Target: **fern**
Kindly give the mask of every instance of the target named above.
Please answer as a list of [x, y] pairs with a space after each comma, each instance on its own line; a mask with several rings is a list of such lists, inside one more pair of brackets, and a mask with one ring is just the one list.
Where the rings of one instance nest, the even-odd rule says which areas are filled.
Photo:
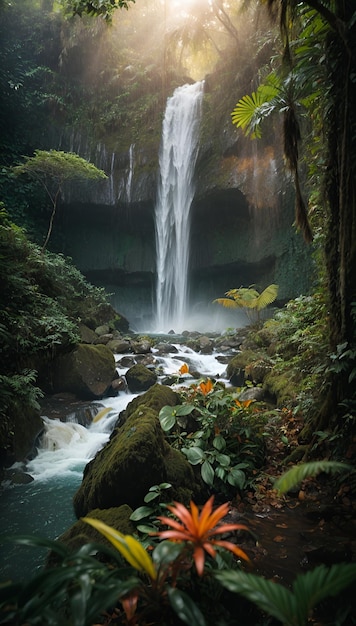
[[291, 489], [295, 487], [306, 478], [313, 477], [322, 472], [329, 473], [336, 473], [342, 471], [353, 471], [353, 467], [345, 463], [334, 461], [317, 461], [313, 462], [309, 462], [294, 466], [277, 479], [274, 484], [274, 488], [282, 494], [287, 492]]

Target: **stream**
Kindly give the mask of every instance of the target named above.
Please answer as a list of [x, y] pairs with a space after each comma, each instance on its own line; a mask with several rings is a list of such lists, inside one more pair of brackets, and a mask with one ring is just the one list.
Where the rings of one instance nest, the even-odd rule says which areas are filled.
[[[72, 505], [72, 498], [81, 483], [84, 467], [107, 442], [117, 420], [119, 414], [136, 395], [126, 392], [121, 392], [117, 396], [90, 403], [76, 403], [78, 408], [69, 408], [64, 421], [43, 415], [44, 430], [37, 447], [36, 456], [24, 464], [16, 464], [8, 470], [9, 478], [3, 481], [0, 492], [1, 502], [0, 534], [23, 535], [28, 534], [55, 539], [76, 521]], [[164, 376], [176, 374], [183, 362], [189, 363], [191, 371], [196, 371], [203, 376], [222, 377], [227, 366], [218, 361], [219, 354], [199, 354], [184, 345], [174, 344], [175, 352], [160, 356], [152, 350], [156, 362], [155, 365], [161, 380]], [[32, 575], [43, 563], [44, 552], [37, 548], [18, 546], [13, 543], [0, 543], [0, 580], [12, 579], [19, 581]], [[121, 366], [121, 362], [134, 355], [115, 354], [118, 375], [124, 376], [128, 368]], [[91, 419], [104, 407], [110, 408], [109, 412], [96, 422]], [[186, 376], [187, 385], [192, 382], [192, 377]]]

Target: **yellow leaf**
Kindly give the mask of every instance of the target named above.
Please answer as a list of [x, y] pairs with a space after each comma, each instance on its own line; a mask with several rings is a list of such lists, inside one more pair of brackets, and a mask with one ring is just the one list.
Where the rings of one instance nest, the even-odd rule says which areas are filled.
[[181, 374], [189, 373], [189, 366], [185, 363], [180, 367], [179, 372]]
[[157, 574], [152, 560], [140, 542], [135, 539], [130, 535], [125, 535], [101, 521], [90, 517], [81, 518], [81, 520], [92, 526], [102, 534], [105, 538], [109, 540], [128, 562], [131, 565], [137, 570], [146, 572], [150, 577], [152, 579], [156, 579]]
[[112, 409], [112, 407], [106, 407], [102, 409], [94, 416], [93, 423], [95, 423], [97, 422], [110, 412]]

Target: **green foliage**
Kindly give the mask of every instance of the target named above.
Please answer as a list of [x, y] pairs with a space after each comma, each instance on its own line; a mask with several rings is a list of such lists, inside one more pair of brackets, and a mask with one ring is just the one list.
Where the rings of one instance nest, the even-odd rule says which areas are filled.
[[0, 412], [3, 423], [8, 422], [16, 407], [23, 406], [37, 407], [37, 400], [41, 392], [35, 385], [37, 374], [35, 370], [39, 363], [51, 358], [61, 350], [69, 348], [79, 341], [78, 325], [81, 319], [86, 320], [86, 316], [95, 319], [102, 307], [108, 306], [105, 292], [89, 284], [78, 270], [63, 256], [49, 253], [43, 254], [37, 246], [29, 242], [23, 230], [10, 221], [2, 204], [0, 208], [0, 272], [2, 279], [0, 298], [0, 351], [1, 361]]
[[221, 583], [228, 590], [242, 595], [258, 606], [261, 610], [274, 617], [286, 626], [306, 626], [312, 611], [323, 599], [336, 596], [344, 589], [356, 581], [356, 564], [341, 563], [333, 565], [329, 568], [323, 565], [317, 567], [313, 570], [296, 577], [291, 591], [280, 584], [255, 575], [239, 571], [228, 571], [216, 572], [215, 576]]
[[91, 163], [80, 157], [77, 154], [54, 150], [35, 150], [34, 157], [26, 157], [25, 162], [13, 168], [15, 175], [20, 175], [25, 174], [39, 182], [43, 187], [47, 193], [52, 203], [52, 212], [46, 237], [41, 251], [43, 251], [46, 247], [52, 231], [53, 223], [60, 195], [63, 190], [63, 186], [66, 182], [73, 181], [96, 181], [108, 178], [106, 174]]
[[302, 463], [301, 465], [297, 465], [288, 470], [274, 482], [274, 488], [279, 491], [282, 495], [298, 485], [307, 478], [316, 476], [320, 473], [325, 473], [352, 472], [354, 468], [352, 466], [345, 463], [334, 461], [313, 461], [315, 462]]
[[264, 455], [263, 419], [259, 419], [258, 410], [252, 401], [239, 401], [241, 391], [233, 392], [220, 385], [215, 385], [209, 380], [180, 389], [183, 404], [172, 407], [167, 405], [160, 410], [159, 417], [162, 428], [167, 434], [171, 444], [183, 453], [191, 465], [200, 467], [200, 474], [205, 484], [214, 491], [219, 491], [228, 496], [237, 488], [242, 491], [252, 481], [253, 471], [263, 463]]
[[257, 312], [257, 320], [260, 316], [260, 311], [276, 300], [278, 293], [278, 286], [274, 284], [271, 284], [260, 293], [255, 289], [251, 287], [245, 288], [232, 289], [226, 292], [226, 298], [219, 298], [214, 300], [214, 303], [217, 303], [227, 308], [242, 308], [246, 313], [249, 319], [253, 320], [253, 313], [250, 311]]
[[14, 167], [13, 169], [16, 175], [27, 174], [40, 182], [46, 189], [48, 185], [54, 185], [56, 192], [58, 187], [61, 188], [65, 182], [73, 180], [98, 180], [107, 178], [106, 174], [91, 163], [74, 153], [52, 150], [47, 151], [37, 149], [33, 156], [26, 157], [23, 163]]
[[[103, 545], [87, 544], [75, 551], [69, 549], [59, 542], [33, 537], [6, 538], [24, 546], [41, 547], [55, 555], [56, 567], [43, 569], [31, 579], [23, 583], [4, 582], [0, 587], [0, 622], [18, 624], [52, 624], [58, 626], [74, 625], [79, 626], [90, 626], [100, 619], [100, 615], [133, 589], [138, 584], [138, 580], [128, 568], [124, 566], [121, 557], [118, 552], [107, 548]], [[114, 569], [99, 561], [93, 555], [99, 550], [118, 566]]]
[[98, 16], [102, 17], [106, 20], [110, 21], [115, 10], [119, 8], [123, 8], [128, 9], [130, 1], [134, 4], [135, 0], [59, 0], [69, 14], [82, 16], [84, 14], [97, 17]]

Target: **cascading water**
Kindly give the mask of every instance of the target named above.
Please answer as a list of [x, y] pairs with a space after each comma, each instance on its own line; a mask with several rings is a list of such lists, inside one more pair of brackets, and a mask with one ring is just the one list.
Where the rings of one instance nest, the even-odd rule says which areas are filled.
[[156, 253], [157, 275], [156, 298], [156, 327], [159, 332], [167, 331], [173, 328], [176, 332], [183, 330], [186, 314], [188, 294], [188, 276], [190, 233], [190, 209], [194, 194], [193, 177], [198, 148], [199, 131], [204, 82], [202, 81], [191, 85], [185, 85], [178, 88], [168, 100], [163, 125], [159, 162], [160, 168], [160, 176], [155, 214], [156, 226]]

